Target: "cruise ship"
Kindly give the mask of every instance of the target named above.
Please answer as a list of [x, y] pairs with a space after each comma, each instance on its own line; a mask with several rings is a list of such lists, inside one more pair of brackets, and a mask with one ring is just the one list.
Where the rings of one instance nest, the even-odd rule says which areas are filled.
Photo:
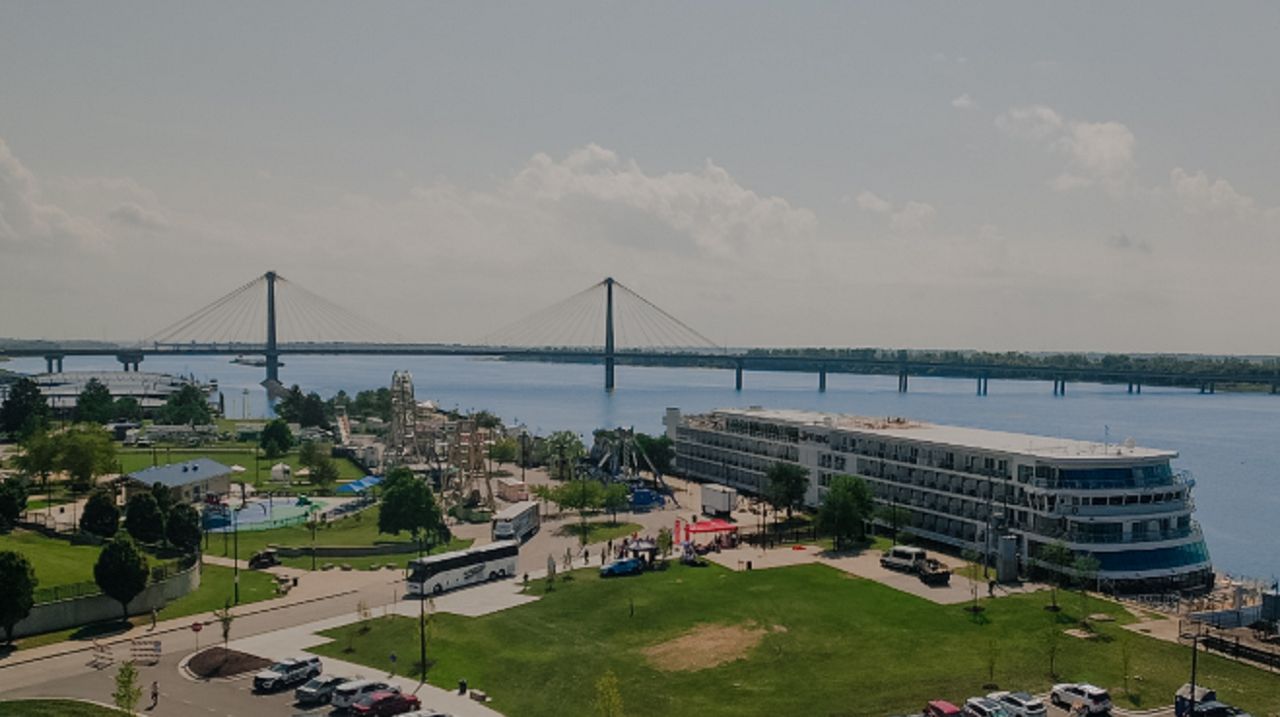
[[832, 476], [847, 474], [863, 478], [873, 490], [877, 504], [898, 506], [908, 516], [901, 527], [927, 541], [993, 554], [999, 536], [1015, 536], [1022, 565], [1051, 569], [1037, 558], [1044, 546], [1061, 541], [1078, 555], [1091, 554], [1099, 563], [1098, 580], [1104, 589], [1127, 593], [1198, 592], [1212, 587], [1213, 573], [1208, 550], [1193, 513], [1192, 480], [1170, 466], [1178, 452], [1135, 446], [1132, 440], [1112, 444], [940, 425], [898, 418], [872, 418], [818, 412], [751, 407], [684, 416], [678, 408], [668, 408], [664, 421], [667, 434], [675, 443], [677, 469], [689, 479], [727, 484], [747, 494], [761, 495], [769, 466], [782, 460], [808, 469], [809, 484], [804, 503], [815, 508], [823, 501]]

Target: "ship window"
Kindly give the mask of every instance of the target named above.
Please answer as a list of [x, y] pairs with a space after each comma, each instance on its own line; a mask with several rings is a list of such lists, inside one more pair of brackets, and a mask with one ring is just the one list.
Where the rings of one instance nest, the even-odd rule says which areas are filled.
[[1153, 496], [1149, 494], [1145, 494], [1140, 497], [1140, 504], [1151, 504]]
[[1124, 496], [1111, 496], [1109, 499], [1109, 505], [1116, 506], [1123, 505], [1124, 500]]

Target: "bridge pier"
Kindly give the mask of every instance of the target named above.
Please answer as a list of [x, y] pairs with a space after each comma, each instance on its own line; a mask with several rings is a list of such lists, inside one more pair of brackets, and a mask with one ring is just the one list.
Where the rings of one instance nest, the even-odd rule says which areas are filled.
[[63, 373], [63, 362], [64, 356], [59, 354], [44, 355], [46, 362], [46, 373]]
[[1066, 390], [1066, 379], [1059, 378], [1054, 380], [1053, 395], [1058, 396], [1065, 396]]
[[1205, 381], [1200, 384], [1200, 394], [1215, 394], [1216, 390], [1216, 382], [1212, 381]]
[[988, 387], [989, 377], [980, 374], [977, 379], [977, 396], [984, 396], [988, 395]]
[[267, 294], [267, 336], [265, 356], [266, 364], [266, 380], [268, 384], [279, 383], [279, 357], [277, 339], [276, 304], [275, 299], [275, 284], [278, 277], [275, 271], [268, 271], [265, 275]]
[[735, 365], [735, 390], [740, 392], [743, 388], [743, 375], [744, 369], [742, 361], [738, 361]]
[[825, 367], [821, 367], [819, 373], [819, 392], [825, 392], [827, 387], [827, 371]]
[[908, 392], [908, 371], [904, 368], [899, 370], [898, 379], [898, 393], [904, 393]]

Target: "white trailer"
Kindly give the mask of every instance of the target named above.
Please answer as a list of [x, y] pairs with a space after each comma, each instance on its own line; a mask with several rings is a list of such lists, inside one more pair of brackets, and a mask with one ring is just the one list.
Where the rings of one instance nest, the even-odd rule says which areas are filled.
[[511, 540], [522, 542], [537, 532], [540, 526], [539, 502], [533, 501], [524, 501], [510, 506], [496, 514], [492, 520], [492, 537], [494, 541]]
[[736, 506], [738, 495], [736, 489], [718, 484], [709, 483], [701, 485], [701, 510], [703, 514], [714, 516], [729, 516]]

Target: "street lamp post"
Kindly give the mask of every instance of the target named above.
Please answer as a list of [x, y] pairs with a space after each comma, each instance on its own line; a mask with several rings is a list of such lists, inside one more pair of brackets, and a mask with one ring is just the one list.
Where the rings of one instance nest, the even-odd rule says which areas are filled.
[[233, 509], [233, 533], [234, 555], [233, 559], [234, 589], [234, 604], [239, 604], [240, 593], [238, 557], [238, 510]]
[[1197, 689], [1196, 684], [1197, 672], [1198, 642], [1202, 634], [1199, 626], [1194, 633], [1179, 633], [1180, 640], [1191, 640], [1192, 656], [1190, 678], [1190, 705], [1187, 714], [1194, 714], [1197, 701]]
[[426, 599], [426, 595], [420, 590], [418, 596], [419, 597], [420, 611], [419, 619], [420, 635], [420, 682], [425, 684], [426, 678], [426, 657], [425, 653], [426, 639], [425, 635], [426, 619], [425, 609]]

